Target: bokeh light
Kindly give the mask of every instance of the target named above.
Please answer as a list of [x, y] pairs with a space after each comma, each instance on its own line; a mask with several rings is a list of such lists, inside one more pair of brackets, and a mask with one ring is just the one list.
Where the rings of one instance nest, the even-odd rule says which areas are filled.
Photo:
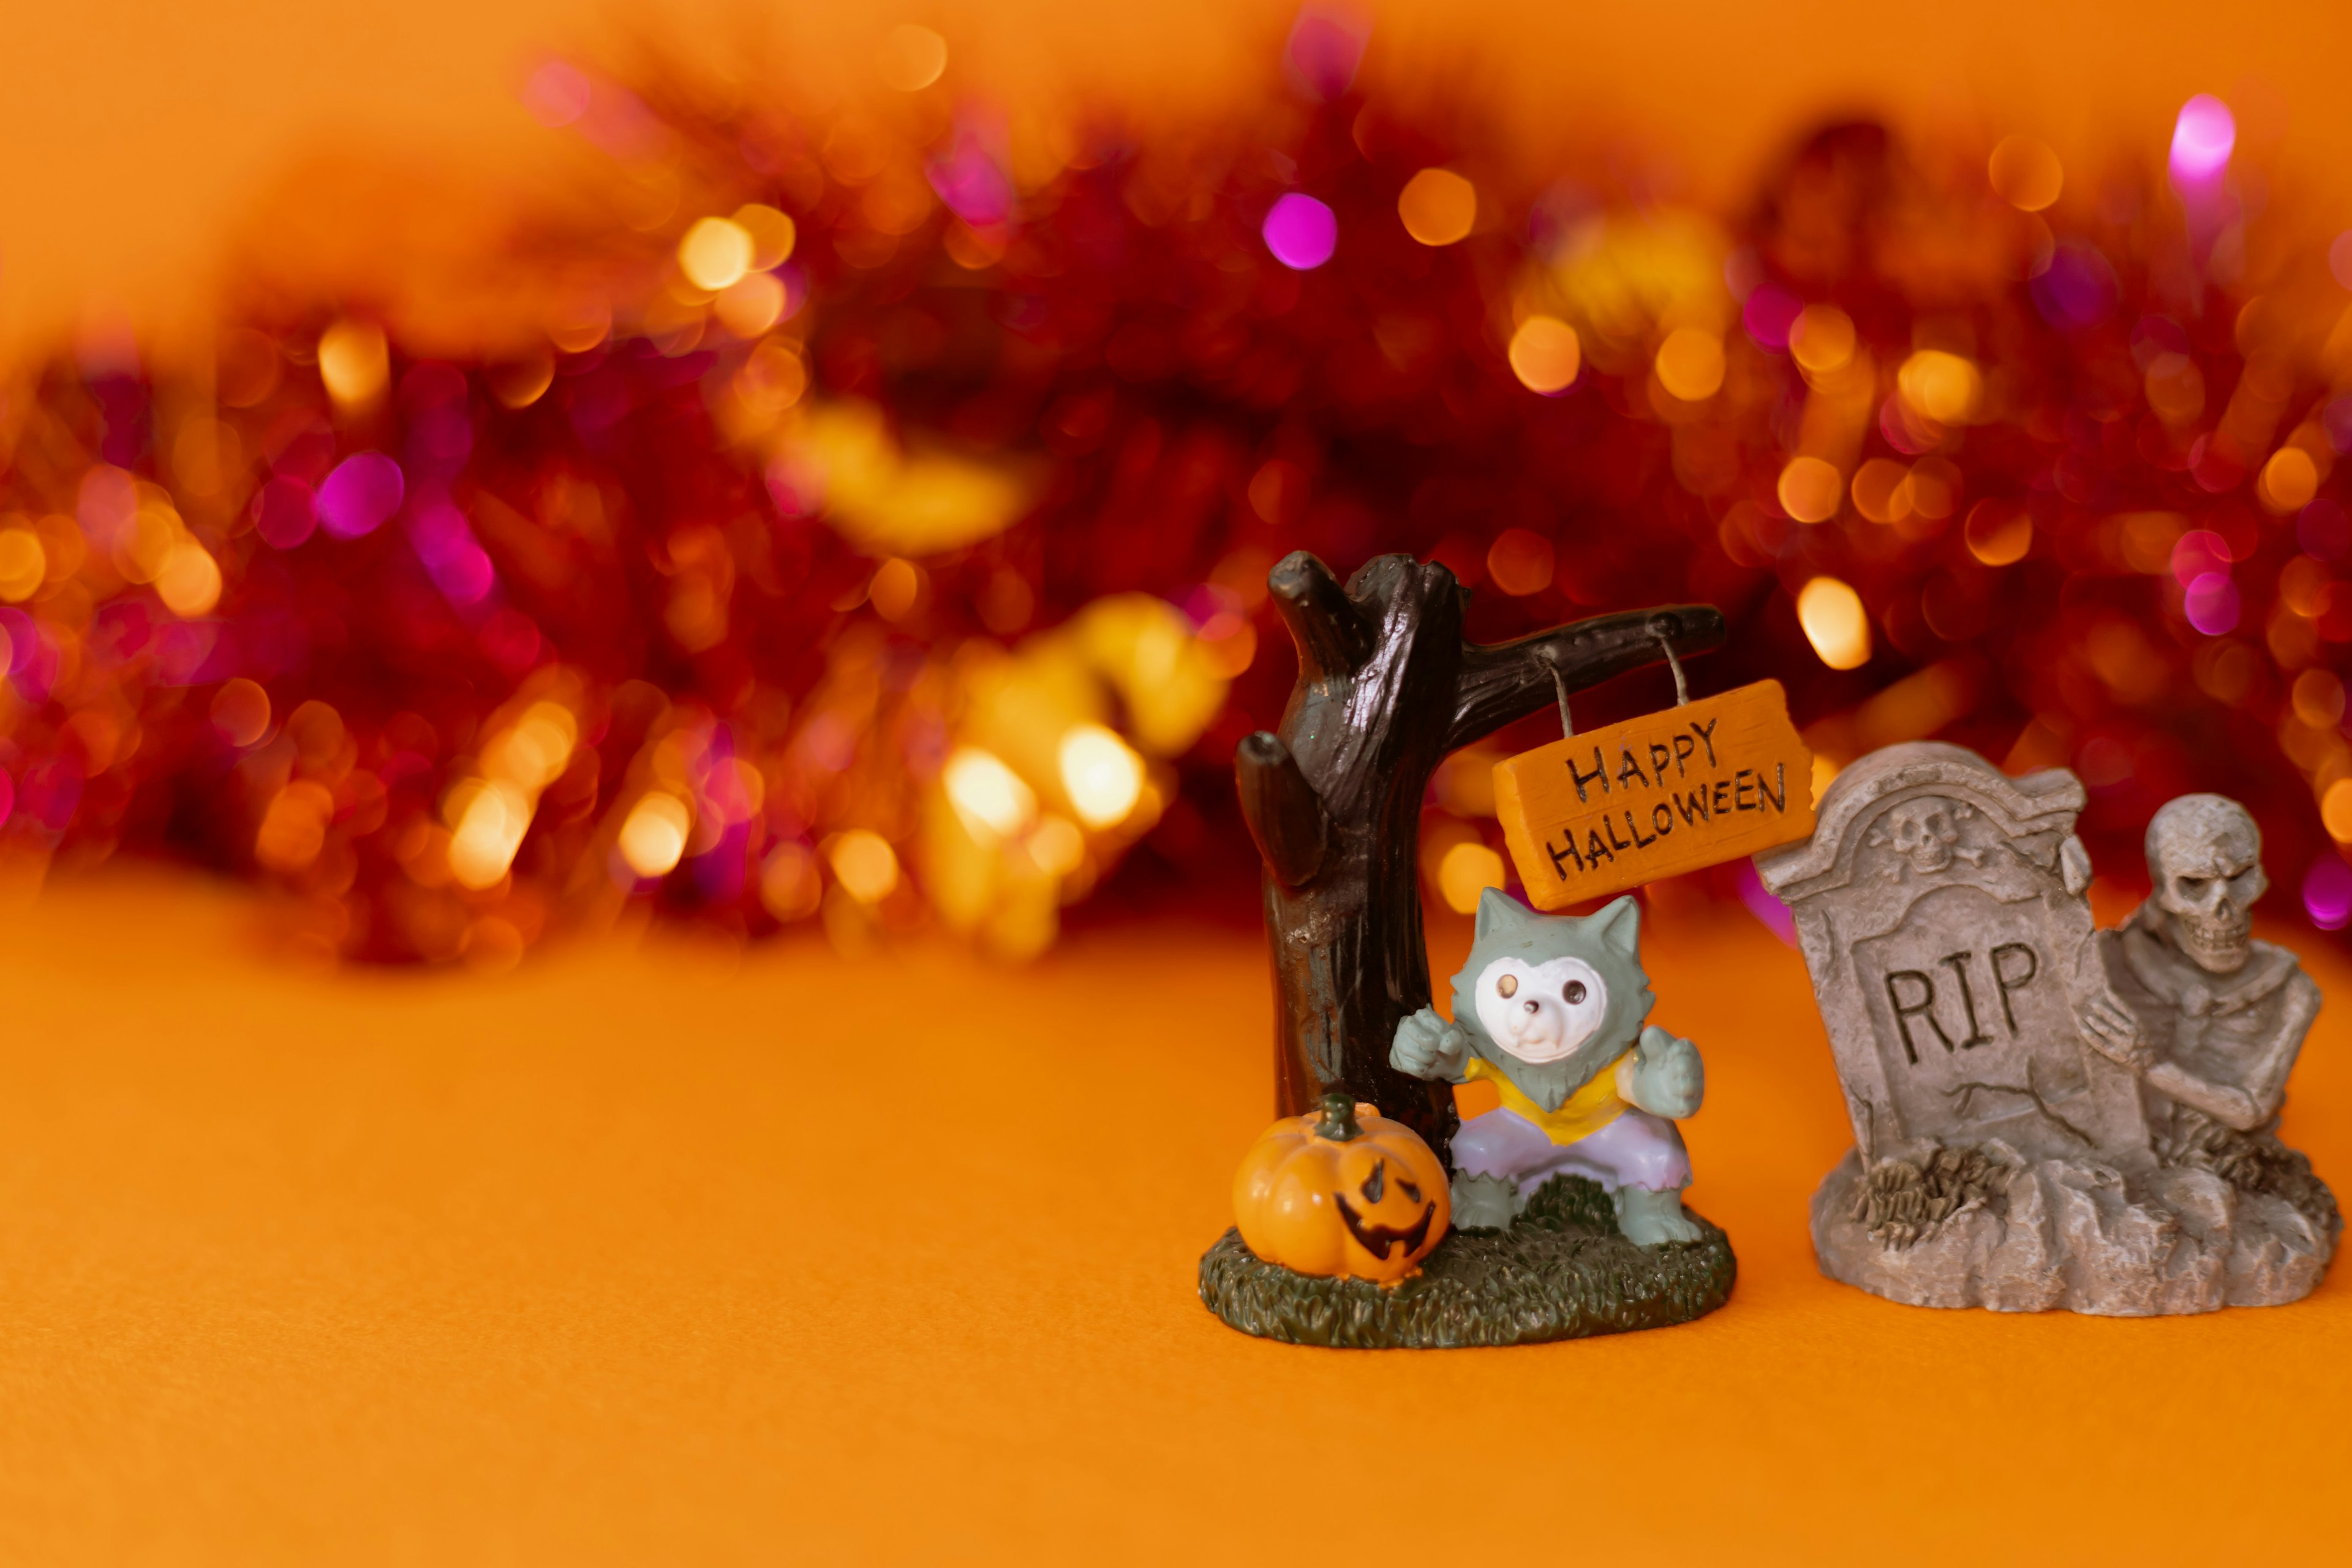
[[1501, 854], [1481, 842], [1460, 842], [1447, 849], [1441, 859], [1438, 879], [1439, 892], [1448, 907], [1459, 914], [1474, 914], [1486, 889], [1505, 887], [1505, 868]]
[[1545, 395], [1555, 395], [1575, 384], [1581, 363], [1580, 342], [1573, 326], [1548, 315], [1533, 315], [1518, 326], [1509, 342], [1507, 355], [1513, 372], [1524, 387]]
[[1061, 741], [1058, 750], [1059, 776], [1065, 792], [1081, 821], [1091, 827], [1106, 827], [1119, 823], [1134, 810], [1142, 792], [1145, 775], [1140, 757], [1114, 731], [1097, 723], [1074, 726]]
[[877, 64], [886, 84], [901, 92], [918, 92], [936, 83], [944, 73], [950, 54], [945, 37], [934, 30], [915, 24], [900, 24], [888, 30], [877, 52]]
[[867, 905], [879, 904], [898, 888], [900, 875], [898, 857], [887, 840], [868, 829], [852, 829], [834, 837], [825, 847], [826, 858], [842, 888], [853, 898]]
[[2198, 94], [2188, 100], [2179, 112], [2170, 146], [2169, 167], [2176, 179], [2184, 184], [2205, 183], [2218, 176], [2229, 163], [2236, 142], [2236, 120], [2225, 103], [2210, 94]]
[[1301, 271], [1320, 268], [1331, 259], [1336, 248], [1338, 234], [1337, 219], [1332, 208], [1322, 201], [1299, 193], [1288, 193], [1276, 199], [1267, 212], [1261, 229], [1266, 247], [1284, 267]]
[[[2305, 876], [2301, 891], [2304, 907], [2313, 924], [2322, 931], [2338, 931], [2352, 923], [2352, 868], [2338, 856], [2324, 854], [2314, 860]], [[2347, 835], [2337, 834], [2339, 840]]]
[[1800, 621], [1808, 641], [1822, 662], [1832, 669], [1855, 669], [1869, 660], [1872, 649], [1870, 620], [1858, 594], [1845, 582], [1825, 575], [1812, 578], [1799, 592], [1797, 602]]
[[615, 847], [628, 870], [638, 878], [660, 878], [676, 868], [684, 854], [693, 817], [689, 807], [675, 795], [661, 791], [649, 791], [636, 801], [624, 822]]
[[1989, 500], [1979, 502], [1970, 510], [1963, 529], [1963, 539], [1969, 554], [1984, 565], [1995, 567], [2010, 565], [2024, 558], [2032, 546], [2033, 528], [2030, 510], [2011, 502]]
[[2038, 213], [2054, 205], [2063, 189], [2063, 168], [2054, 153], [2043, 143], [2025, 135], [2013, 134], [2004, 138], [1994, 147], [1988, 163], [1989, 180], [1995, 193], [2021, 211]]
[[736, 284], [751, 268], [754, 260], [754, 237], [742, 226], [728, 218], [704, 217], [692, 224], [678, 242], [677, 258], [681, 273], [697, 288], [712, 294]]
[[327, 392], [341, 409], [356, 412], [372, 406], [383, 396], [389, 379], [389, 346], [383, 327], [368, 321], [346, 320], [333, 324], [321, 336], [317, 346], [318, 371]]
[[1843, 504], [1845, 484], [1837, 468], [1824, 459], [1811, 456], [1800, 456], [1790, 458], [1782, 469], [1776, 486], [1776, 496], [1787, 515], [1803, 524], [1822, 523], [1835, 516]]
[[1685, 327], [1669, 333], [1657, 351], [1654, 365], [1660, 383], [1673, 396], [1692, 403], [1710, 398], [1722, 387], [1726, 368], [1722, 342], [1717, 334], [1698, 327]]
[[2183, 596], [2183, 614], [2192, 627], [2210, 637], [2224, 635], [2235, 629], [2240, 618], [2241, 600], [2235, 583], [2227, 572], [2216, 571], [2200, 574], [2186, 585]]
[[1421, 170], [1405, 184], [1398, 199], [1399, 216], [1407, 232], [1419, 243], [1432, 247], [1451, 246], [1470, 235], [1478, 213], [1475, 187], [1468, 179], [1448, 169], [1432, 168]]
[[1530, 530], [1512, 527], [1498, 534], [1489, 548], [1486, 561], [1486, 571], [1496, 586], [1507, 595], [1522, 597], [1537, 594], [1552, 584], [1555, 570], [1555, 552], [1552, 541]]
[[941, 778], [950, 800], [971, 828], [993, 838], [1013, 838], [1022, 834], [1034, 818], [1037, 802], [1034, 790], [1001, 759], [982, 748], [966, 746], [950, 754]]

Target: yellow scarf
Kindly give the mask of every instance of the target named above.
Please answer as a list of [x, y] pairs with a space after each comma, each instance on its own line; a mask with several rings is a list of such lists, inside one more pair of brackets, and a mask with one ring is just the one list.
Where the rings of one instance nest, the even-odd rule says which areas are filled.
[[1475, 1054], [1467, 1063], [1465, 1080], [1492, 1082], [1503, 1106], [1538, 1126], [1555, 1145], [1570, 1144], [1609, 1125], [1629, 1107], [1616, 1090], [1616, 1060], [1601, 1069], [1594, 1078], [1563, 1101], [1557, 1110], [1547, 1111], [1520, 1090], [1499, 1068]]

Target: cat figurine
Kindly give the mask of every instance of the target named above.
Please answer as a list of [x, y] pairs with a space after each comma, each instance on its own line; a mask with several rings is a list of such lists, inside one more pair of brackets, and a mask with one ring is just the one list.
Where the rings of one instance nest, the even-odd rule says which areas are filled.
[[1493, 1083], [1502, 1104], [1464, 1122], [1453, 1139], [1453, 1223], [1462, 1228], [1508, 1226], [1548, 1179], [1564, 1173], [1589, 1177], [1610, 1192], [1622, 1234], [1640, 1246], [1696, 1241], [1705, 1234], [1681, 1204], [1692, 1171], [1676, 1121], [1698, 1110], [1704, 1093], [1704, 1068], [1696, 1046], [1644, 1021], [1654, 1002], [1638, 952], [1639, 906], [1629, 895], [1583, 918], [1541, 916], [1495, 888], [1479, 901], [1470, 958], [1454, 979], [1454, 1022], [1425, 1007], [1400, 1022], [1390, 1056], [1395, 1068], [1425, 1080]]

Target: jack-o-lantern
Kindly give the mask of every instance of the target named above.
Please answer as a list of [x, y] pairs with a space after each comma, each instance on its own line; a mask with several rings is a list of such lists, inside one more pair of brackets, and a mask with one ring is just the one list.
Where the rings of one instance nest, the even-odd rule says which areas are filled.
[[1265, 1132], [1244, 1158], [1234, 1181], [1234, 1211], [1243, 1240], [1257, 1257], [1313, 1277], [1351, 1276], [1390, 1285], [1416, 1272], [1419, 1262], [1443, 1239], [1451, 1217], [1447, 1176], [1431, 1148], [1405, 1125], [1379, 1116], [1375, 1106], [1333, 1093], [1322, 1098], [1320, 1112], [1280, 1121]]

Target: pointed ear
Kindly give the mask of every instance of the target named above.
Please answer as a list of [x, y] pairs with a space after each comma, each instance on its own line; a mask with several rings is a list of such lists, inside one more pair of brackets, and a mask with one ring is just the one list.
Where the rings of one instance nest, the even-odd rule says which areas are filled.
[[1527, 910], [1500, 889], [1489, 887], [1482, 895], [1476, 910], [1473, 940], [1483, 940], [1495, 931], [1520, 924], [1528, 914]]
[[1637, 955], [1640, 913], [1639, 903], [1628, 894], [1616, 900], [1588, 919], [1588, 930], [1611, 948], [1630, 958]]

